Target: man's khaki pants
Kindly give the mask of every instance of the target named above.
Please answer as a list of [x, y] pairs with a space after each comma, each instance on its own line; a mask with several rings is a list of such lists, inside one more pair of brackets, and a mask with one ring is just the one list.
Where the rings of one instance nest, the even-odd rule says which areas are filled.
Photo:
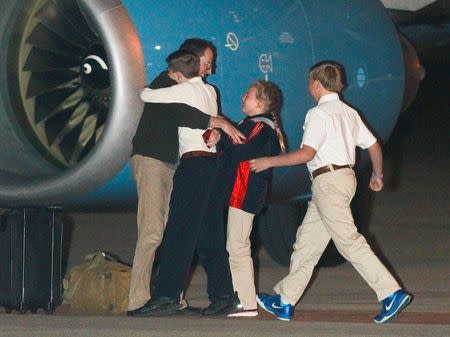
[[137, 218], [138, 236], [133, 263], [129, 297], [129, 301], [128, 310], [134, 310], [144, 305], [150, 299], [150, 278], [156, 250], [161, 243], [168, 214], [170, 197], [173, 184], [173, 177], [175, 169], [160, 161], [153, 158], [140, 155], [134, 155], [131, 160], [132, 173], [136, 182], [138, 194], [138, 203]]
[[255, 286], [253, 262], [251, 255], [251, 247], [250, 236], [252, 229], [253, 220], [255, 215], [236, 208], [230, 207], [228, 212], [227, 235], [227, 250], [229, 254], [229, 261], [234, 291], [237, 291], [241, 305], [247, 310], [257, 309]]
[[379, 302], [400, 288], [396, 281], [372, 251], [365, 239], [357, 230], [351, 213], [350, 204], [356, 189], [356, 179], [352, 169], [341, 169], [319, 175], [312, 181], [312, 199], [309, 203], [307, 212], [302, 224], [298, 229], [290, 264], [290, 273], [274, 287], [275, 292], [281, 295], [282, 299], [291, 305], [295, 305], [302, 295], [310, 280], [314, 268], [331, 238], [339, 251], [355, 268], [377, 295]]

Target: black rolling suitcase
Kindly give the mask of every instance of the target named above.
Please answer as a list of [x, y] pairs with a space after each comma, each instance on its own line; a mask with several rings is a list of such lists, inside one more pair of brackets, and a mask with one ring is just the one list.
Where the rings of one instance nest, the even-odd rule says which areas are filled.
[[39, 308], [43, 308], [46, 313], [53, 313], [55, 307], [62, 302], [62, 265], [61, 261], [63, 225], [55, 214], [55, 209], [40, 208], [38, 209], [28, 208], [26, 209], [8, 210], [1, 216], [0, 231], [0, 306], [4, 306], [7, 313], [15, 310], [23, 314], [29, 310], [34, 314]]

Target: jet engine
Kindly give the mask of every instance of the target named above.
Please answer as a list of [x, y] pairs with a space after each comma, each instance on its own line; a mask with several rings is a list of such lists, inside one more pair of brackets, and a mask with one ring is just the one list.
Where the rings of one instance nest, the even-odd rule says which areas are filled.
[[5, 1], [0, 4], [1, 41], [0, 96], [0, 187], [1, 206], [42, 205], [58, 204], [83, 194], [108, 181], [121, 170], [129, 158], [130, 146], [143, 107], [137, 94], [145, 84], [144, 64], [141, 45], [134, 26], [124, 6], [118, 1], [83, 1], [24, 0], [20, 1]]

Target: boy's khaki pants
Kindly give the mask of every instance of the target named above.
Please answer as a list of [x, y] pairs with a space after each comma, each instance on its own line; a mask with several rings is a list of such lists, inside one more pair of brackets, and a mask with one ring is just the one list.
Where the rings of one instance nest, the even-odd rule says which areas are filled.
[[228, 212], [227, 235], [227, 250], [229, 254], [229, 260], [234, 290], [238, 293], [239, 300], [244, 309], [249, 310], [257, 308], [255, 287], [253, 263], [251, 255], [251, 249], [250, 236], [252, 229], [253, 220], [255, 215], [236, 208], [230, 207]]
[[150, 278], [156, 250], [161, 243], [168, 214], [170, 197], [173, 184], [172, 182], [175, 169], [160, 161], [153, 158], [140, 155], [134, 155], [131, 159], [132, 172], [137, 185], [138, 197], [137, 224], [138, 236], [133, 263], [129, 297], [128, 310], [134, 310], [144, 305], [150, 298]]
[[290, 264], [290, 273], [274, 287], [275, 292], [281, 295], [282, 299], [291, 305], [295, 305], [302, 295], [310, 280], [314, 268], [326, 247], [330, 239], [332, 239], [340, 253], [352, 264], [367, 283], [375, 292], [379, 302], [400, 288], [397, 282], [373, 252], [363, 236], [358, 232], [351, 213], [350, 204], [356, 189], [356, 179], [352, 169], [341, 169], [319, 175], [312, 181], [312, 199], [308, 206], [308, 209], [302, 224], [298, 229]]

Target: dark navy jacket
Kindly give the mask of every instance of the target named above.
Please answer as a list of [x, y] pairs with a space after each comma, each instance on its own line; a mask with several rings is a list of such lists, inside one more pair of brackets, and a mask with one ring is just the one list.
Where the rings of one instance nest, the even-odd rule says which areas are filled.
[[239, 123], [238, 128], [247, 138], [246, 144], [234, 145], [228, 140], [228, 137], [221, 137], [227, 139], [223, 143], [223, 158], [228, 177], [226, 183], [231, 185], [231, 189], [226, 192], [230, 197], [229, 205], [249, 213], [256, 214], [260, 212], [264, 205], [270, 185], [272, 174], [272, 168], [259, 173], [250, 172], [249, 160], [258, 157], [279, 155], [280, 151], [279, 142], [275, 130], [263, 121], [256, 121], [259, 119], [269, 119], [273, 124], [271, 114], [265, 114], [248, 117]]

